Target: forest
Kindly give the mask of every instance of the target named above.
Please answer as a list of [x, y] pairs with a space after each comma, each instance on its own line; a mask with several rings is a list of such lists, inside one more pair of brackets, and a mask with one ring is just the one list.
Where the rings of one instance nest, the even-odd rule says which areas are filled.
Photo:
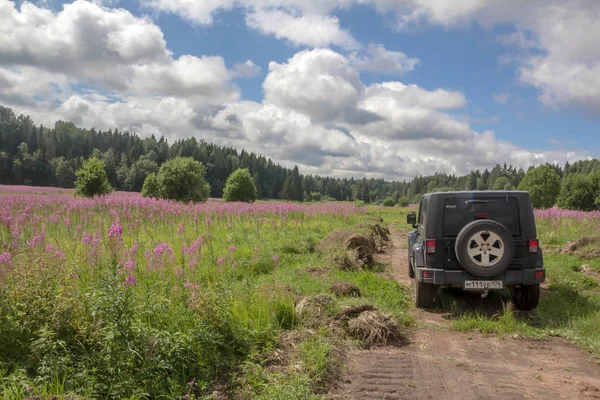
[[[295, 201], [325, 200], [362, 201], [366, 203], [380, 203], [389, 196], [396, 202], [403, 197], [415, 203], [422, 194], [434, 191], [504, 189], [518, 188], [527, 171], [510, 166], [498, 164], [490, 170], [474, 171], [462, 176], [440, 173], [428, 176], [419, 176], [409, 181], [390, 181], [372, 178], [345, 179], [301, 174], [297, 166], [292, 169], [286, 168], [261, 155], [229, 147], [218, 146], [192, 137], [170, 143], [163, 137], [141, 137], [136, 134], [110, 129], [106, 131], [79, 128], [71, 122], [57, 121], [52, 128], [37, 124], [27, 115], [17, 115], [9, 108], [0, 106], [0, 184], [47, 186], [72, 188], [75, 180], [75, 172], [87, 158], [96, 157], [103, 161], [110, 184], [119, 191], [140, 191], [147, 175], [157, 171], [166, 160], [176, 157], [192, 157], [203, 164], [206, 170], [206, 178], [211, 188], [211, 197], [222, 197], [224, 185], [229, 175], [238, 168], [248, 168], [253, 178], [260, 199], [285, 199]], [[600, 171], [600, 159], [578, 161], [572, 164], [548, 166], [562, 182], [570, 175], [588, 175]]]

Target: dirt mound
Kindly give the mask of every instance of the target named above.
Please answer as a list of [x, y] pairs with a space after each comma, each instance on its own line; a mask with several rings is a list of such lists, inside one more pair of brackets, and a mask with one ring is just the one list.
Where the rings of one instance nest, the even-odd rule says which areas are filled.
[[385, 241], [389, 241], [390, 240], [389, 235], [390, 235], [390, 231], [387, 227], [383, 227], [379, 224], [376, 224], [372, 226], [372, 230], [375, 235], [380, 237], [381, 239]]
[[589, 259], [596, 258], [600, 257], [600, 236], [591, 236], [587, 237], [583, 237], [575, 241], [570, 243], [562, 249], [562, 253], [575, 254], [585, 259]]
[[329, 315], [332, 313], [335, 301], [330, 295], [318, 295], [314, 296], [309, 296], [302, 299], [295, 305], [295, 311], [306, 327], [315, 327], [320, 325], [325, 322]]
[[357, 233], [349, 230], [340, 229], [335, 231], [331, 233], [324, 239], [320, 242], [317, 248], [322, 251], [328, 251], [332, 249], [338, 249], [343, 248], [346, 239]]
[[400, 327], [396, 321], [391, 317], [381, 312], [371, 305], [362, 305], [345, 309], [333, 318], [338, 326], [342, 327], [349, 336], [360, 341], [367, 348], [383, 345], [404, 343], [406, 341], [400, 331]]
[[380, 344], [385, 345], [391, 342], [401, 341], [401, 338], [399, 326], [393, 318], [384, 314], [377, 310], [361, 312], [356, 318], [350, 320], [348, 324], [348, 332], [354, 337], [361, 340], [366, 346], [371, 347]]
[[372, 267], [374, 263], [373, 256], [376, 251], [376, 243], [374, 237], [346, 230], [339, 230], [332, 233], [320, 243], [319, 249], [329, 253], [329, 262], [338, 268], [344, 270], [355, 270]]
[[354, 306], [352, 307], [348, 307], [344, 309], [334, 317], [335, 320], [342, 320], [346, 319], [355, 318], [363, 312], [368, 311], [373, 311], [378, 310], [374, 306], [366, 304], [364, 305]]
[[361, 293], [359, 288], [355, 285], [351, 283], [347, 282], [337, 282], [330, 286], [330, 291], [334, 294], [339, 297], [361, 297]]

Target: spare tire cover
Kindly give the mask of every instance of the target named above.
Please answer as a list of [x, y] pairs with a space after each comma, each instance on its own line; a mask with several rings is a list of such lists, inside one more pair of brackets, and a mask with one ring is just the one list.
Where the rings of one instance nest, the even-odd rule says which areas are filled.
[[514, 242], [511, 234], [503, 225], [495, 221], [489, 220], [476, 220], [464, 226], [457, 236], [455, 244], [455, 253], [460, 264], [468, 271], [477, 276], [484, 277], [491, 277], [505, 270], [510, 264], [514, 256]]

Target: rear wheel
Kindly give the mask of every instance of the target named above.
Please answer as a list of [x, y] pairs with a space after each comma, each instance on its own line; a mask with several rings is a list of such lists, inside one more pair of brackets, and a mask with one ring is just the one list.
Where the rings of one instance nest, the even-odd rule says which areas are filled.
[[412, 260], [409, 252], [408, 259], [408, 274], [409, 278], [413, 279], [415, 275], [414, 272], [412, 264]]
[[433, 284], [419, 281], [415, 279], [414, 283], [415, 291], [415, 304], [417, 308], [428, 309], [433, 308], [435, 304], [435, 299], [437, 291], [437, 287]]
[[540, 284], [536, 284], [532, 285], [521, 285], [513, 289], [512, 298], [513, 303], [518, 310], [528, 311], [532, 310], [536, 308], [539, 302], [540, 292]]

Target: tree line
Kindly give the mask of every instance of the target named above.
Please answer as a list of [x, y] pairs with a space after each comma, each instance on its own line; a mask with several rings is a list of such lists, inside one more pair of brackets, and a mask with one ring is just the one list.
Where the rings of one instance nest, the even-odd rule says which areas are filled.
[[[283, 199], [295, 201], [317, 201], [322, 200], [361, 201], [367, 203], [382, 203], [384, 199], [398, 203], [416, 203], [422, 194], [434, 191], [465, 190], [498, 190], [524, 188], [522, 182], [526, 176], [536, 170], [532, 167], [527, 170], [504, 164], [482, 171], [476, 170], [462, 176], [440, 173], [428, 176], [419, 176], [409, 181], [390, 181], [379, 178], [338, 178], [300, 174], [298, 167], [286, 168], [261, 155], [230, 147], [220, 146], [192, 138], [178, 140], [171, 143], [164, 138], [152, 136], [143, 138], [135, 134], [110, 129], [106, 131], [79, 128], [71, 122], [57, 121], [52, 128], [36, 124], [28, 115], [16, 115], [10, 108], [0, 106], [0, 184], [17, 184], [73, 188], [77, 171], [88, 158], [97, 158], [103, 162], [109, 184], [116, 190], [141, 191], [146, 177], [153, 173], [157, 174], [161, 166], [168, 160], [180, 157], [190, 157], [203, 164], [211, 197], [222, 197], [228, 177], [238, 169], [247, 169], [255, 183], [257, 197], [261, 199]], [[560, 191], [566, 191], [561, 197], [561, 204], [570, 208], [590, 209], [592, 203], [596, 208], [596, 199], [600, 196], [595, 179], [590, 177], [600, 170], [600, 159], [580, 161], [562, 166], [547, 164], [543, 168], [555, 173], [552, 187], [534, 188], [538, 191], [552, 191], [547, 197], [558, 203]], [[584, 193], [585, 201], [566, 200], [570, 192]]]

